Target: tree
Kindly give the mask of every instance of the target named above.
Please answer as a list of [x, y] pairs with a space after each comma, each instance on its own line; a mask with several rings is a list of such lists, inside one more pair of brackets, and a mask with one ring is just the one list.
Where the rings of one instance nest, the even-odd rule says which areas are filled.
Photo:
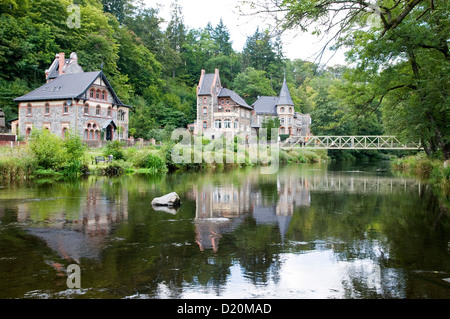
[[212, 32], [212, 37], [214, 40], [218, 48], [215, 55], [222, 54], [226, 56], [229, 56], [233, 53], [232, 44], [230, 40], [230, 34], [228, 29], [224, 24], [222, 18], [219, 21], [219, 22]]
[[272, 96], [276, 95], [270, 84], [270, 80], [266, 76], [266, 71], [257, 70], [253, 67], [249, 67], [243, 72], [238, 74], [235, 78], [233, 82], [233, 90], [245, 99], [249, 105], [256, 101], [258, 96]]
[[[171, 19], [169, 22], [165, 33], [170, 47], [175, 53], [179, 54], [181, 53], [181, 49], [186, 39], [186, 29], [184, 24], [184, 20], [182, 12], [182, 7], [179, 5], [177, 0], [170, 5], [172, 10], [171, 15]], [[181, 61], [175, 61], [173, 62], [179, 62], [172, 65], [172, 75], [175, 79], [177, 67], [179, 67]]]
[[340, 86], [342, 101], [350, 107], [350, 113], [361, 116], [382, 111], [386, 129], [391, 133], [395, 133], [406, 139], [419, 139], [429, 155], [441, 155], [446, 159], [450, 159], [450, 131], [447, 123], [449, 114], [448, 92], [449, 50], [447, 41], [450, 28], [448, 21], [449, 3], [443, 0], [434, 0], [430, 1], [418, 0], [403, 1], [381, 0], [373, 2], [356, 0], [344, 1], [321, 0], [315, 1], [286, 0], [276, 7], [272, 6], [272, 2], [266, 1], [256, 11], [260, 13], [276, 14], [275, 19], [282, 30], [299, 28], [305, 31], [319, 21], [314, 27], [316, 33], [328, 33], [332, 35], [323, 50], [335, 40], [335, 48], [346, 47], [350, 49], [346, 59], [357, 66], [348, 72], [345, 84]]

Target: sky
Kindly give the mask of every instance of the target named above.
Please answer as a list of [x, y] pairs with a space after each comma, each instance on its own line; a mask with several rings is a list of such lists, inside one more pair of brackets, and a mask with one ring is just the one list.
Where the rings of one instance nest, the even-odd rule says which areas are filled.
[[[241, 0], [178, 0], [178, 3], [182, 6], [185, 25], [190, 29], [204, 28], [209, 21], [215, 27], [221, 18], [230, 32], [233, 47], [236, 51], [241, 52], [248, 36], [253, 35], [259, 25], [260, 30], [267, 29], [268, 21], [265, 17], [246, 16], [241, 14], [237, 8]], [[316, 36], [298, 31], [292, 31], [282, 35], [283, 52], [285, 56], [291, 60], [300, 59], [313, 62], [326, 40]], [[144, 0], [145, 6], [154, 8], [160, 5], [160, 11], [159, 16], [167, 21], [170, 21], [170, 6], [173, 1], [167, 0]], [[345, 64], [344, 51], [332, 52], [327, 50], [321, 62], [330, 66], [338, 64]]]

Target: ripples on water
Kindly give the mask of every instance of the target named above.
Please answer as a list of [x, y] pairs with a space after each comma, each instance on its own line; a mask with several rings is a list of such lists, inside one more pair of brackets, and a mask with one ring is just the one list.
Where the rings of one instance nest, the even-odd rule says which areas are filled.
[[[449, 225], [448, 212], [431, 192], [429, 186], [411, 178], [393, 176], [383, 163], [372, 166], [336, 168], [328, 165], [289, 165], [273, 175], [260, 175], [258, 168], [211, 173], [178, 173], [164, 177], [128, 176], [112, 179], [97, 177], [70, 183], [24, 185], [0, 188], [0, 298], [341, 298], [450, 298]], [[153, 198], [175, 190], [183, 200], [179, 210], [154, 210], [150, 204]], [[81, 289], [67, 289], [65, 267], [76, 262], [81, 266]]]

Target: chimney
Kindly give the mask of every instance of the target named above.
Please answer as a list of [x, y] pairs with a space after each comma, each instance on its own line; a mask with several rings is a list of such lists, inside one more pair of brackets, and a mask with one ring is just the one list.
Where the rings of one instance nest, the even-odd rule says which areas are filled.
[[65, 65], [65, 53], [61, 52], [63, 53], [59, 53], [59, 75], [63, 74], [63, 69]]

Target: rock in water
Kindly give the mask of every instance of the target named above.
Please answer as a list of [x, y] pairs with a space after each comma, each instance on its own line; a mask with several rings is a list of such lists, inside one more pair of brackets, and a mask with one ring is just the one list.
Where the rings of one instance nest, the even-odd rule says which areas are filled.
[[175, 192], [171, 192], [173, 193], [170, 193], [161, 197], [157, 197], [152, 200], [151, 204], [157, 206], [179, 206], [181, 202], [179, 195]]

